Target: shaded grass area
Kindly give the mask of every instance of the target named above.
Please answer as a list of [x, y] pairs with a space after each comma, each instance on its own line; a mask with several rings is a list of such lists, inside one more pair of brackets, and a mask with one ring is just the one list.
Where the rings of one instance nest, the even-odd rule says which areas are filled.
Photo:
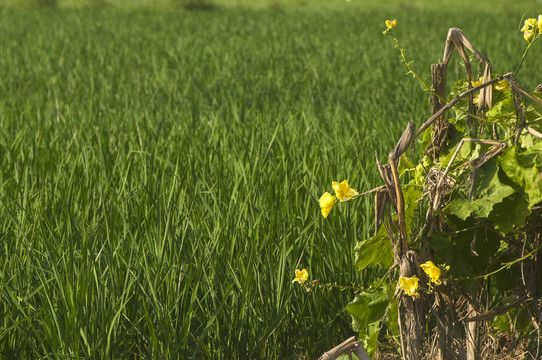
[[[349, 179], [351, 186], [361, 192], [378, 185], [373, 150], [385, 154], [391, 149], [408, 119], [420, 123], [428, 113], [428, 105], [419, 85], [402, 77], [405, 72], [391, 43], [381, 36], [383, 20], [390, 15], [382, 11], [273, 11], [221, 8], [216, 11], [194, 12], [0, 9], [0, 162], [0, 242], [4, 255], [0, 260], [0, 356], [7, 358], [129, 358], [294, 358], [315, 357], [352, 334], [344, 307], [353, 293], [318, 290], [308, 294], [291, 283], [296, 267], [309, 269], [311, 278], [330, 283], [367, 285], [378, 269], [360, 275], [353, 267], [353, 245], [372, 231], [371, 198], [334, 209], [327, 221], [321, 218], [317, 200], [324, 191], [331, 191], [331, 181]], [[515, 68], [524, 44], [515, 29], [520, 18], [507, 15], [451, 14], [405, 8], [394, 13], [401, 20], [397, 32], [419, 72], [427, 76], [430, 63], [437, 61], [449, 26], [459, 26], [493, 62], [498, 73]], [[524, 65], [540, 71], [540, 65], [532, 56]], [[462, 76], [462, 69], [457, 61], [449, 70]], [[517, 79], [532, 89], [537, 79]], [[496, 23], [503, 31], [486, 31]]]

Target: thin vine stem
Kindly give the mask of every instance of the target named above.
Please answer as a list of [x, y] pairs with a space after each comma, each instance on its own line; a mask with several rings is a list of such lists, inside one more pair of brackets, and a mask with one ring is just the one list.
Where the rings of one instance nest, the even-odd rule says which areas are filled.
[[528, 45], [523, 54], [519, 64], [515, 71], [513, 73], [515, 78], [518, 74], [520, 69], [529, 51], [532, 47], [534, 43], [540, 36], [540, 34], [537, 34], [535, 38], [530, 41]]
[[436, 92], [435, 90], [428, 86], [424, 80], [412, 69], [411, 64], [414, 61], [407, 61], [404, 49], [400, 46], [399, 41], [391, 32], [386, 33], [389, 35], [393, 38], [395, 45], [396, 48], [399, 49], [401, 56], [401, 60], [405, 65], [409, 71], [406, 75], [411, 74], [419, 81], [420, 81], [424, 88], [424, 91], [428, 91], [439, 98], [441, 100], [445, 102], [445, 100], [440, 97]]

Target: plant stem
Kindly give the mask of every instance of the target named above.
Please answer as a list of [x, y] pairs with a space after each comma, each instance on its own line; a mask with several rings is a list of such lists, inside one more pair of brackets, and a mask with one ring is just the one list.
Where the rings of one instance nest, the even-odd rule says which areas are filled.
[[516, 77], [523, 63], [525, 58], [532, 46], [536, 40], [541, 35], [539, 34], [531, 41], [530, 41], [522, 56], [521, 60], [518, 66], [514, 72], [514, 77]]

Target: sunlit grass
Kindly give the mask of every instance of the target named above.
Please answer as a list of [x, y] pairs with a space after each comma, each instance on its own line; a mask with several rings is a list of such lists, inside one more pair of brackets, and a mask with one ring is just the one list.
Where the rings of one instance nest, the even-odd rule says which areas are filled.
[[[354, 296], [347, 292], [317, 290], [308, 294], [291, 282], [296, 268], [308, 268], [311, 280], [366, 285], [370, 274], [357, 274], [353, 267], [353, 244], [373, 231], [371, 201], [368, 197], [335, 209], [326, 221], [321, 217], [317, 199], [325, 191], [331, 191], [331, 181], [347, 179], [359, 193], [378, 185], [373, 150], [386, 155], [409, 119], [421, 123], [430, 109], [418, 84], [403, 76], [405, 71], [391, 43], [381, 36], [387, 11], [359, 10], [329, 13], [292, 8], [282, 11], [221, 8], [203, 12], [25, 9], [3, 9], [0, 13], [0, 163], [0, 241], [4, 255], [0, 259], [0, 355], [4, 358], [160, 358], [312, 358], [353, 334], [343, 307]], [[498, 73], [514, 68], [524, 45], [516, 27], [520, 16], [467, 14], [452, 18], [431, 10], [397, 9], [397, 33], [419, 73], [428, 77], [429, 64], [439, 60], [448, 27], [459, 26], [492, 61]], [[527, 73], [540, 73], [540, 63], [533, 57], [526, 61]], [[464, 72], [457, 61], [449, 70], [460, 77]], [[531, 88], [536, 79], [517, 79]]]

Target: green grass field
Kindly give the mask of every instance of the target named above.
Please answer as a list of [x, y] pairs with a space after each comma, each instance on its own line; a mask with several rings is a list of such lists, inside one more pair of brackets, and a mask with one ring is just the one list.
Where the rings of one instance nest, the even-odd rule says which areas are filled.
[[[514, 70], [526, 45], [517, 29], [524, 11], [530, 18], [538, 15], [536, 4], [493, 1], [466, 13], [454, 10], [451, 2], [441, 8], [416, 2], [409, 6], [395, 1], [380, 9], [375, 4], [362, 5], [352, 0], [352, 7], [343, 1], [316, 7], [311, 1], [221, 5], [210, 11], [187, 11], [174, 7], [72, 7], [46, 8], [26, 6], [0, 6], [0, 266], [0, 357], [8, 359], [139, 359], [143, 358], [284, 359], [313, 358], [354, 334], [344, 307], [354, 296], [350, 291], [320, 290], [308, 293], [292, 284], [295, 268], [308, 268], [311, 278], [330, 283], [367, 285], [376, 269], [360, 274], [353, 267], [353, 244], [373, 231], [372, 197], [333, 211], [327, 221], [321, 217], [317, 199], [336, 180], [348, 179], [352, 187], [361, 192], [379, 185], [373, 151], [387, 155], [410, 119], [420, 124], [429, 114], [427, 96], [406, 72], [391, 41], [381, 35], [385, 18], [400, 19], [396, 32], [419, 74], [429, 77], [429, 65], [440, 60], [448, 28], [457, 25], [492, 62], [496, 73]], [[526, 62], [522, 74], [542, 74], [538, 45]], [[520, 75], [517, 82], [531, 90], [541, 79]], [[457, 78], [463, 76], [463, 67], [455, 59], [449, 71]]]

